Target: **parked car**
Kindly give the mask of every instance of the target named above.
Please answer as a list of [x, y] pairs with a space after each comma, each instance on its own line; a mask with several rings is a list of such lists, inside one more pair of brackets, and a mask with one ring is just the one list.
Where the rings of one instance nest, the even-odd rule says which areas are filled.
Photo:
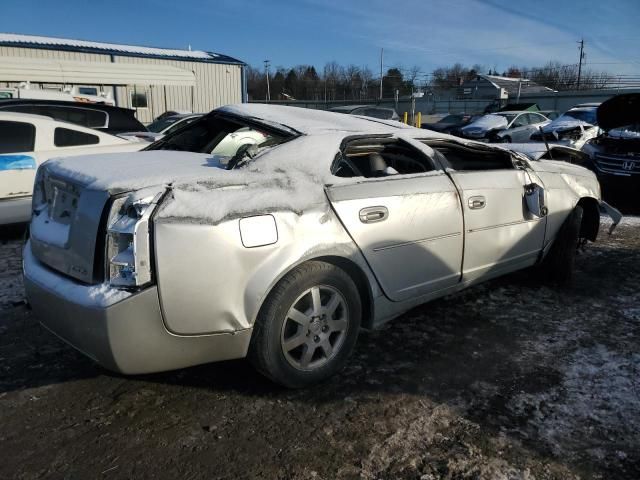
[[147, 126], [146, 131], [132, 132], [126, 132], [119, 135], [124, 138], [139, 139], [154, 142], [174, 132], [197, 119], [201, 117], [203, 114], [198, 113], [196, 114], [180, 114], [164, 117], [156, 120]]
[[128, 109], [101, 104], [37, 99], [0, 99], [0, 112], [13, 112], [47, 116], [57, 120], [71, 123], [115, 135], [129, 131], [146, 131], [144, 125], [135, 118], [135, 110]]
[[349, 105], [345, 106], [334, 107], [328, 110], [332, 112], [349, 114], [354, 115], [369, 116], [367, 117], [377, 118], [385, 120], [391, 120], [398, 121], [399, 117], [396, 111], [392, 108], [367, 105]]
[[421, 128], [451, 134], [455, 130], [461, 128], [469, 123], [474, 117], [468, 114], [450, 114], [433, 123], [422, 123]]
[[133, 143], [109, 134], [65, 122], [56, 121], [48, 117], [19, 113], [0, 111], [0, 225], [28, 222], [31, 216], [32, 193], [36, 169], [40, 164], [52, 157], [80, 155], [109, 152], [129, 152], [139, 150], [145, 145], [141, 143]]
[[[595, 240], [600, 226], [598, 181], [592, 171], [565, 162], [537, 161], [502, 148], [393, 123], [320, 111], [271, 105], [245, 104], [219, 108], [139, 153], [66, 158], [48, 161], [39, 168], [35, 185], [31, 236], [24, 249], [24, 280], [29, 302], [44, 326], [108, 369], [132, 375], [248, 356], [259, 372], [288, 387], [302, 387], [329, 377], [346, 364], [361, 327], [375, 328], [415, 306], [509, 272], [536, 265], [557, 281], [566, 281], [571, 275], [576, 247], [584, 239]], [[261, 132], [266, 140], [257, 145], [241, 146], [232, 158], [223, 161], [211, 152], [229, 135], [243, 128]]]
[[618, 95], [602, 103], [597, 109], [597, 122], [601, 133], [597, 136], [586, 142], [582, 149], [588, 156], [588, 160], [583, 164], [596, 173], [602, 185], [605, 195], [622, 199], [636, 201], [637, 194], [640, 189], [640, 93]]
[[541, 131], [534, 132], [530, 137], [531, 141], [545, 141], [553, 143], [558, 143], [580, 149], [586, 141], [597, 136], [599, 131], [596, 116], [597, 106], [578, 106], [570, 109], [562, 115], [547, 125], [542, 127]]
[[515, 142], [525, 142], [529, 141], [531, 135], [540, 127], [549, 124], [550, 120], [538, 113], [534, 112], [505, 111], [486, 115], [461, 128], [460, 131], [462, 137], [477, 140], [492, 142], [506, 143]]

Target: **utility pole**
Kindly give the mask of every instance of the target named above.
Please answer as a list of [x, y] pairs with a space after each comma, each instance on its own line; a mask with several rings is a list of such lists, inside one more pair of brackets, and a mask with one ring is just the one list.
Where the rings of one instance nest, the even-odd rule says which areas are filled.
[[379, 99], [382, 100], [383, 98], [383, 48], [381, 48], [380, 61], [380, 86]]
[[580, 90], [581, 74], [582, 63], [585, 56], [584, 49], [584, 39], [580, 39], [582, 40], [578, 43], [580, 44], [579, 65], [577, 81], [577, 90]]
[[269, 75], [269, 68], [270, 60], [264, 60], [265, 68], [266, 80], [267, 92], [266, 97], [266, 101], [269, 102], [270, 100], [270, 94]]

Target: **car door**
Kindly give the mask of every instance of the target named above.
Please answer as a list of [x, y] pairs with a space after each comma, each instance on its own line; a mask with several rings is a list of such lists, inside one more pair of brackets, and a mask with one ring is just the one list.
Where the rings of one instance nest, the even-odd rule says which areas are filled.
[[[418, 149], [402, 141], [388, 139], [358, 138], [359, 145], [347, 144], [341, 153], [337, 175], [351, 177], [347, 180], [327, 187], [327, 194], [334, 210], [349, 233], [362, 252], [388, 298], [395, 301], [401, 301], [446, 288], [460, 282], [463, 245], [463, 224], [459, 197], [455, 186], [443, 170]], [[390, 173], [385, 176], [373, 178], [366, 167], [357, 168], [356, 164], [366, 162], [367, 151], [380, 152], [389, 163]], [[415, 162], [416, 168], [402, 168], [395, 158], [395, 154], [408, 162]]]
[[[525, 199], [525, 185], [533, 183], [524, 165], [510, 166], [506, 164], [502, 167], [497, 162], [493, 166], [489, 163], [481, 169], [473, 170], [463, 170], [449, 169], [449, 173], [461, 193], [464, 215], [465, 241], [464, 248], [463, 281], [471, 281], [492, 277], [534, 264], [543, 246], [545, 231], [546, 217], [538, 218], [528, 212]], [[495, 155], [511, 155], [506, 152]]]
[[514, 120], [508, 130], [508, 134], [511, 138], [512, 142], [517, 143], [524, 142], [528, 142], [531, 134], [530, 129], [529, 123], [529, 119], [527, 114], [519, 114]]

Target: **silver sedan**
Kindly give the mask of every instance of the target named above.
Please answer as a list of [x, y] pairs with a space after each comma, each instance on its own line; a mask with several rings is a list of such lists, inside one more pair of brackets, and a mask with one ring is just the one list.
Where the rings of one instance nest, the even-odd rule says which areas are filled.
[[[47, 162], [37, 171], [30, 239], [24, 250], [24, 272], [29, 301], [45, 326], [85, 354], [110, 369], [129, 374], [169, 370], [212, 361], [248, 357], [259, 371], [280, 384], [297, 388], [325, 379], [346, 364], [361, 328], [375, 328], [415, 306], [509, 272], [538, 265], [548, 278], [560, 283], [570, 280], [577, 244], [597, 237], [599, 225], [600, 189], [593, 172], [565, 162], [538, 160], [500, 148], [381, 120], [271, 105], [237, 105], [218, 109], [140, 153], [59, 159]], [[242, 145], [231, 155], [216, 155], [216, 146], [239, 130], [257, 132], [261, 141], [254, 145]]]

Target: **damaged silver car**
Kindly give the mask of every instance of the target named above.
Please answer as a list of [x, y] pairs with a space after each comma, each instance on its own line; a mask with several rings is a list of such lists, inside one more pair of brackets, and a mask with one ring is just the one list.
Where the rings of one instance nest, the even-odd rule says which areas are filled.
[[[600, 222], [600, 188], [592, 171], [560, 161], [537, 160], [502, 148], [385, 121], [289, 107], [253, 104], [221, 107], [140, 153], [69, 158], [48, 161], [37, 171], [30, 239], [24, 248], [24, 278], [29, 301], [44, 326], [106, 368], [128, 374], [155, 372], [222, 360], [248, 357], [258, 370], [276, 382], [294, 388], [321, 381], [338, 371], [347, 361], [361, 328], [375, 328], [417, 305], [510, 272], [537, 265], [556, 282], [570, 278], [578, 242], [596, 239]], [[264, 140], [255, 145], [241, 145], [236, 152], [215, 153], [217, 146], [240, 129], [259, 132]]]

